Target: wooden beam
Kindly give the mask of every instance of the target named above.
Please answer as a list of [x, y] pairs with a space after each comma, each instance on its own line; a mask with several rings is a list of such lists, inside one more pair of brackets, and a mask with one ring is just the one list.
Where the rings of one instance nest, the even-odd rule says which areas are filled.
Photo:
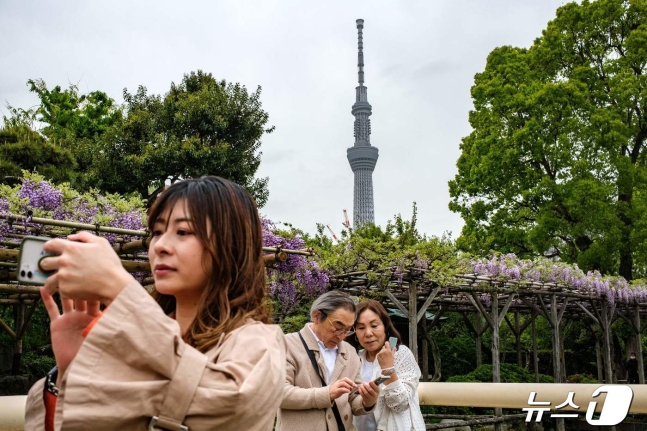
[[460, 313], [464, 321], [464, 322], [470, 331], [476, 336], [480, 335], [478, 333], [469, 319], [466, 313]]
[[541, 295], [536, 295], [540, 303], [541, 307], [544, 312], [543, 314], [551, 326], [554, 326], [553, 318], [552, 318], [551, 314], [548, 310]]
[[431, 292], [420, 309], [418, 311], [416, 318], [416, 322], [419, 322], [425, 314], [426, 311], [429, 306], [438, 293], [441, 289], [442, 288], [438, 287]]
[[507, 324], [508, 326], [515, 336], [517, 336], [517, 330], [514, 326], [510, 321], [507, 316], [504, 315], [504, 320]]
[[562, 303], [562, 307], [559, 313], [558, 319], [558, 323], [561, 322], [563, 316], [569, 302], [570, 298], [564, 298], [564, 302]]
[[33, 302], [33, 303], [26, 315], [24, 321], [20, 330], [16, 335], [17, 339], [22, 339], [26, 331], [27, 327], [30, 322], [35, 311], [38, 305], [39, 301], [40, 298], [36, 298]]
[[520, 296], [521, 301], [534, 311], [537, 315], [544, 317], [546, 317], [544, 312], [534, 304], [526, 300], [525, 298], [521, 297]]
[[506, 315], [511, 304], [515, 299], [515, 294], [511, 294], [505, 304], [499, 316], [498, 321], [498, 326], [500, 326], [502, 322], [503, 317], [501, 317]]
[[439, 322], [441, 316], [445, 314], [446, 309], [447, 308], [443, 305], [442, 304], [439, 310], [434, 316], [431, 323], [430, 324], [427, 328], [429, 330], [433, 329]]
[[471, 292], [471, 294], [466, 296], [472, 303], [481, 313], [484, 317], [488, 325], [493, 329], [495, 325], [493, 321], [477, 296], [475, 292]]
[[386, 289], [384, 291], [393, 303], [400, 311], [404, 313], [405, 316], [409, 316], [409, 312], [407, 308], [403, 305], [401, 304], [400, 300], [397, 299], [390, 290]]
[[417, 319], [416, 321], [417, 312], [416, 308], [417, 304], [417, 290], [416, 283], [412, 282], [409, 286], [409, 308], [408, 321], [409, 329], [409, 347], [417, 363], [418, 363], [418, 342]]
[[598, 319], [588, 310], [581, 304], [578, 302], [574, 303], [597, 324], [600, 324]]
[[635, 325], [633, 320], [623, 313], [623, 312], [619, 310], [618, 309], [617, 314], [631, 326], [635, 333], [636, 332], [638, 331]]
[[8, 334], [13, 340], [16, 340], [16, 335], [14, 331], [0, 318], [0, 327], [2, 327]]
[[531, 324], [532, 318], [528, 318], [522, 323], [520, 327], [519, 332], [521, 334], [525, 331], [530, 324]]

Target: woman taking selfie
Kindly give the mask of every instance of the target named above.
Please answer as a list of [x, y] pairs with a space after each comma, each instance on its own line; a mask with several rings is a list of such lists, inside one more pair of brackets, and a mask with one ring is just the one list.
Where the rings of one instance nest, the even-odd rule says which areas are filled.
[[390, 346], [388, 339], [394, 337], [400, 340], [400, 336], [383, 306], [375, 300], [367, 300], [359, 303], [357, 310], [357, 318], [355, 323], [356, 337], [362, 349], [359, 354], [362, 365], [362, 381], [372, 381], [381, 376], [389, 376], [388, 380], [383, 383], [376, 406], [372, 414], [354, 417], [354, 421], [358, 431], [425, 431], [425, 424], [420, 410], [417, 389], [421, 373], [412, 352], [405, 345]]
[[[157, 292], [152, 297], [123, 268], [119, 258], [107, 240], [85, 232], [68, 236], [71, 241], [56, 239], [46, 242], [44, 250], [58, 256], [42, 260], [43, 269], [54, 272], [40, 291], [51, 321], [51, 336], [58, 372], [35, 384], [28, 397], [25, 429], [106, 430], [271, 430], [280, 401], [285, 378], [285, 341], [279, 326], [267, 325], [265, 271], [262, 255], [262, 228], [253, 198], [242, 187], [221, 178], [211, 176], [177, 182], [162, 193], [150, 210], [148, 228], [152, 236], [149, 248], [149, 258]], [[51, 296], [56, 290], [62, 298], [62, 314]], [[102, 314], [98, 309], [101, 302], [108, 306]]]

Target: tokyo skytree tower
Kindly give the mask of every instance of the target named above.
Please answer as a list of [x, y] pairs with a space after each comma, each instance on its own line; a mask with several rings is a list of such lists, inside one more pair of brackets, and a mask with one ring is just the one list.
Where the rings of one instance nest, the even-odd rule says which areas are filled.
[[356, 101], [352, 107], [352, 113], [355, 117], [354, 128], [355, 143], [353, 147], [347, 149], [347, 157], [354, 175], [354, 194], [353, 227], [357, 228], [366, 223], [375, 223], [372, 174], [376, 164], [379, 153], [378, 148], [371, 146], [370, 139], [371, 127], [369, 118], [372, 113], [372, 108], [367, 99], [367, 88], [364, 84], [363, 33], [363, 19], [356, 20], [358, 32], [358, 80], [359, 84], [356, 88]]

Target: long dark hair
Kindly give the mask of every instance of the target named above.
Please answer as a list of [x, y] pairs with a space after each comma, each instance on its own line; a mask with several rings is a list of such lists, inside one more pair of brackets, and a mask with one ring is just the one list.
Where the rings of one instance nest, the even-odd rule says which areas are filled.
[[[151, 231], [157, 219], [167, 210], [182, 202], [192, 221], [192, 227], [211, 259], [211, 270], [208, 283], [203, 292], [197, 306], [196, 318], [183, 336], [185, 341], [203, 353], [215, 346], [223, 335], [243, 325], [248, 318], [269, 324], [269, 311], [266, 304], [268, 296], [262, 252], [262, 230], [260, 218], [254, 200], [244, 188], [232, 182], [216, 176], [207, 176], [197, 179], [189, 179], [174, 183], [161, 194], [150, 209], [147, 228]], [[153, 296], [168, 315], [176, 310], [175, 297], [154, 291]]]
[[[397, 346], [402, 345], [402, 340], [400, 334], [395, 327], [386, 310], [378, 301], [371, 299], [360, 301], [357, 306], [357, 310], [355, 324], [355, 328], [362, 313], [367, 310], [370, 310], [377, 314], [385, 328], [386, 337], [385, 342], [391, 337], [396, 337], [398, 340]], [[360, 347], [358, 338], [356, 347]], [[391, 346], [392, 348], [396, 346]]]

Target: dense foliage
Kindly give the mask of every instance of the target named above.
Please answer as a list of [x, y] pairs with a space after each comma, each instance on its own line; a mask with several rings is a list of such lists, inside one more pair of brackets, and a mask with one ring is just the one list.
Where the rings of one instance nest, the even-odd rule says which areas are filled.
[[474, 108], [468, 118], [474, 131], [462, 141], [457, 176], [450, 182], [451, 210], [460, 213], [465, 223], [458, 245], [481, 256], [493, 250], [529, 258], [540, 256], [559, 257], [563, 262], [576, 263], [586, 271], [597, 270], [604, 274], [618, 274], [629, 280], [647, 275], [647, 161], [644, 144], [647, 137], [647, 0], [585, 0], [580, 3], [572, 2], [558, 9], [556, 16], [529, 49], [506, 46], [491, 51], [484, 71], [476, 74], [472, 94]]
[[[500, 363], [501, 383], [534, 383], [535, 379], [534, 375], [530, 373], [525, 369], [512, 364]], [[480, 366], [471, 372], [465, 375], [457, 375], [448, 379], [449, 382], [492, 382], [492, 378], [493, 372], [491, 364], [485, 364]], [[539, 383], [551, 383], [555, 380], [551, 376], [539, 374]]]
[[411, 220], [404, 219], [401, 214], [394, 215], [394, 221], [389, 221], [384, 228], [371, 224], [364, 225], [357, 229], [345, 228], [341, 232], [341, 240], [335, 244], [324, 233], [324, 225], [318, 225], [318, 232], [314, 236], [304, 235], [307, 244], [315, 250], [321, 266], [336, 275], [352, 272], [366, 272], [368, 279], [383, 287], [393, 274], [402, 282], [402, 275], [405, 268], [412, 267], [425, 270], [428, 278], [442, 282], [450, 279], [454, 274], [469, 271], [467, 261], [458, 254], [450, 236], [430, 237], [419, 233], [417, 226], [417, 208], [414, 202]]
[[199, 71], [185, 75], [179, 84], [172, 83], [169, 92], [164, 95], [149, 94], [143, 85], [133, 95], [124, 89], [124, 104], [120, 106], [104, 92], [96, 91], [82, 95], [75, 84], [64, 90], [58, 85], [50, 89], [43, 80], [28, 80], [29, 89], [41, 99], [37, 108], [26, 110], [9, 106], [10, 117], [4, 117], [4, 125], [0, 132], [0, 149], [5, 159], [0, 164], [0, 182], [14, 184], [21, 169], [37, 172], [55, 181], [67, 181], [80, 191], [96, 189], [104, 193], [136, 194], [143, 199], [152, 198], [167, 181], [210, 174], [222, 176], [246, 187], [255, 198], [259, 206], [263, 206], [268, 197], [267, 178], [254, 178], [260, 164], [261, 136], [274, 130], [266, 125], [270, 116], [262, 109], [260, 87], [250, 93], [243, 85], [218, 81], [210, 74]]

